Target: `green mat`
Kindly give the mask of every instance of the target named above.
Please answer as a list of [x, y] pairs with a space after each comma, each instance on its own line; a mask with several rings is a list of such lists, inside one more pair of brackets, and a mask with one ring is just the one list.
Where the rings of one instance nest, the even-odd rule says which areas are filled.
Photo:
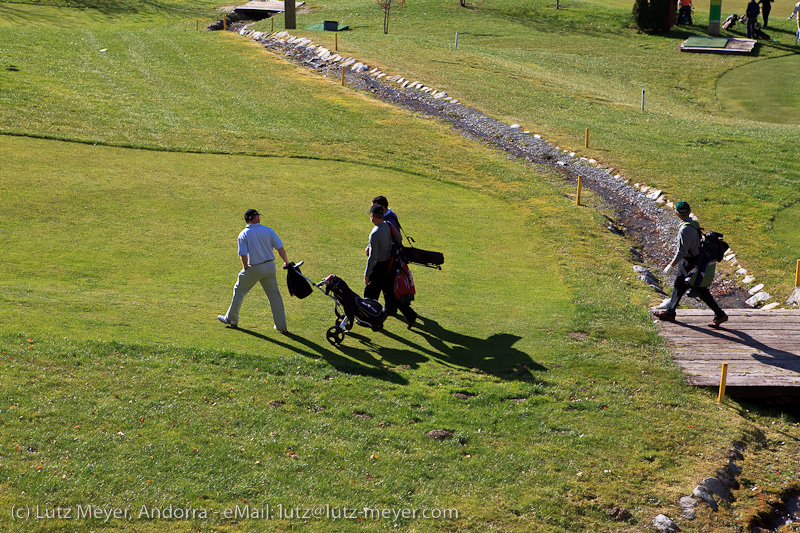
[[[325, 31], [325, 27], [324, 23], [317, 23], [311, 25], [304, 28], [305, 30], [314, 31]], [[349, 26], [338, 24], [337, 29], [333, 30], [327, 30], [330, 31], [340, 31], [349, 30]]]
[[683, 48], [725, 48], [728, 42], [728, 38], [724, 38], [720, 37], [716, 38], [700, 37], [689, 37], [683, 44]]

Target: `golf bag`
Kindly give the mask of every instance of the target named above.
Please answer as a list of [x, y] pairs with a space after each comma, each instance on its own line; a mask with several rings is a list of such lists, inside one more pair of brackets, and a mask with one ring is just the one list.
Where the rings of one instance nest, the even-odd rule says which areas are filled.
[[313, 288], [305, 276], [303, 276], [299, 269], [299, 266], [292, 262], [288, 264], [287, 271], [287, 283], [289, 294], [300, 299], [306, 298], [308, 296], [313, 292]]
[[380, 303], [376, 300], [369, 298], [363, 298], [359, 296], [340, 278], [334, 275], [330, 275], [323, 280], [326, 294], [333, 297], [336, 303], [337, 327], [347, 318], [346, 329], [351, 329], [353, 322], [376, 331], [382, 330], [386, 316]]
[[435, 268], [441, 270], [441, 266], [444, 262], [444, 257], [442, 253], [438, 252], [428, 251], [413, 247], [404, 247], [402, 249], [402, 254], [405, 260], [409, 263], [414, 263], [431, 268]]
[[740, 18], [737, 14], [733, 14], [726, 18], [721, 27], [726, 30], [729, 30], [735, 26], [736, 22], [740, 20]]
[[701, 231], [701, 240], [700, 251], [696, 259], [694, 266], [688, 273], [686, 280], [690, 287], [695, 288], [706, 288], [710, 286], [714, 278], [717, 262], [722, 260], [725, 252], [730, 247], [723, 239], [723, 234], [712, 232], [703, 235]]

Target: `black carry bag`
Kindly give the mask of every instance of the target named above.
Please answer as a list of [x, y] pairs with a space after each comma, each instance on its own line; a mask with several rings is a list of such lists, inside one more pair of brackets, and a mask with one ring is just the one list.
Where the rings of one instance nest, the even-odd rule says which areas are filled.
[[438, 252], [428, 251], [412, 247], [403, 247], [401, 252], [406, 262], [420, 265], [441, 270], [441, 266], [444, 262], [444, 257], [442, 253]]
[[289, 294], [303, 300], [314, 291], [310, 284], [300, 272], [299, 268], [292, 262], [287, 265], [287, 283]]

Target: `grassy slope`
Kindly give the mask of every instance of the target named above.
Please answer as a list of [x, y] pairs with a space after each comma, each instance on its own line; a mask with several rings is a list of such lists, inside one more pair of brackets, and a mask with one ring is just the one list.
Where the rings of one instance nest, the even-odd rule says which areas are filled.
[[[563, 191], [496, 154], [471, 146], [442, 128], [300, 74], [230, 36], [188, 32], [170, 40], [166, 30], [119, 28], [59, 29], [62, 41], [74, 43], [52, 65], [84, 65], [74, 80], [50, 76], [35, 52], [8, 95], [30, 107], [4, 106], [3, 130], [103, 143], [210, 151], [261, 152], [300, 158], [156, 153], [4, 136], [2, 197], [13, 197], [0, 218], [4, 242], [2, 331], [4, 504], [75, 505], [92, 498], [95, 505], [130, 506], [189, 503], [217, 509], [246, 501], [257, 503], [456, 507], [463, 513], [459, 522], [403, 522], [416, 530], [536, 529], [542, 531], [636, 529], [720, 463], [723, 447], [740, 434], [741, 419], [684, 385], [644, 318], [649, 295], [631, 278], [621, 243], [603, 231], [590, 210], [571, 207]], [[422, 333], [409, 333], [394, 321], [383, 335], [359, 331], [340, 352], [328, 348], [321, 336], [333, 316], [324, 299], [288, 302], [295, 338], [275, 337], [264, 324], [263, 297], [253, 293], [243, 314], [255, 323], [246, 333], [222, 329], [212, 317], [226, 305], [236, 267], [232, 242], [244, 207], [265, 205], [295, 258], [307, 259], [312, 278], [335, 271], [355, 283], [360, 273], [365, 221], [363, 201], [379, 186], [421, 240], [446, 251], [449, 266], [442, 272], [416, 271], [421, 289], [418, 307], [428, 319]], [[80, 62], [105, 41], [125, 50], [116, 70]], [[617, 503], [635, 511], [633, 524], [611, 524], [603, 510]], [[307, 104], [299, 111], [263, 95], [290, 89]], [[421, 435], [440, 426], [454, 431], [457, 438], [439, 445]], [[136, 522], [137, 529], [194, 528], [205, 523]], [[47, 41], [49, 32], [13, 33], [7, 42]], [[244, 521], [238, 528], [284, 530], [292, 524]], [[109, 103], [118, 88], [152, 96]], [[60, 105], [74, 98], [73, 116], [43, 98], [56, 94]], [[36, 522], [39, 528], [72, 530], [72, 524]], [[176, 46], [194, 51], [203, 61], [175, 54]], [[148, 48], [144, 64], [137, 53], [152, 40], [162, 44]], [[245, 184], [255, 192], [245, 198], [234, 191]], [[466, 401], [453, 399], [455, 391], [477, 395]], [[222, 83], [204, 74], [218, 66]], [[330, 522], [316, 522], [309, 529], [330, 530]], [[374, 525], [348, 524], [341, 529], [371, 529]]]
[[[707, 16], [700, 4], [694, 17], [699, 26], [656, 36], [640, 35], [630, 29], [630, 2], [564, 2], [565, 9], [555, 11], [553, 3], [545, 0], [472, 2], [462, 9], [457, 2], [417, 1], [394, 13], [389, 35], [382, 35], [377, 14], [360, 2], [338, 0], [298, 19], [298, 28], [321, 19], [338, 19], [356, 30], [339, 35], [341, 51], [380, 66], [388, 72], [419, 79], [510, 123], [520, 123], [566, 147], [582, 150], [585, 127], [591, 129], [591, 148], [587, 154], [623, 170], [636, 181], [646, 182], [692, 202], [705, 224], [727, 234], [746, 265], [770, 286], [787, 296], [792, 286], [795, 260], [800, 256], [796, 238], [796, 230], [783, 235], [775, 231], [773, 219], [798, 202], [800, 167], [794, 155], [798, 124], [794, 113], [781, 113], [800, 98], [795, 86], [784, 83], [797, 63], [793, 23], [785, 20], [791, 6], [788, 1], [775, 2], [770, 32], [779, 42], [761, 43], [756, 57], [677, 53], [678, 43], [687, 36], [702, 33]], [[746, 94], [771, 94], [782, 101], [773, 110]], [[332, 45], [333, 36], [299, 29], [297, 33]], [[646, 113], [639, 112], [641, 89], [647, 90]], [[743, 36], [741, 24], [726, 36]], [[455, 32], [459, 32], [459, 50], [452, 49]], [[734, 88], [728, 88], [728, 80], [735, 80]]]

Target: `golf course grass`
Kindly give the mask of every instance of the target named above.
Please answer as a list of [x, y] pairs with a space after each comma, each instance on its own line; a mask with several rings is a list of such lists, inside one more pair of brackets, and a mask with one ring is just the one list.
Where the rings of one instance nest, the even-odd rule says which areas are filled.
[[[733, 441], [748, 447], [736, 502], [715, 512], [699, 506], [697, 521], [680, 521], [682, 531], [734, 531], [797, 480], [798, 424], [792, 416], [687, 386], [649, 318], [648, 307], [658, 300], [630, 267], [630, 243], [607, 231], [601, 199], [585, 191], [580, 207], [560, 175], [548, 168], [526, 165], [450, 131], [449, 126], [388, 105], [284, 61], [237, 34], [194, 30], [218, 16], [208, 3], [53, 3], [49, 5], [0, 4], [0, 20], [0, 243], [0, 528], [11, 531], [543, 531], [644, 531], [659, 512], [679, 518], [678, 499], [724, 464]], [[797, 165], [788, 153], [797, 124], [762, 122], [716, 103], [723, 73], [781, 62], [672, 54], [674, 42], [632, 31], [626, 2], [563, 2], [559, 12], [548, 2], [414, 3], [392, 15], [389, 34], [383, 36], [379, 8], [346, 0], [300, 13], [299, 28], [321, 19], [339, 20], [354, 29], [341, 35], [345, 51], [389, 70], [416, 76], [504, 120], [519, 122], [569, 148], [592, 116], [592, 153], [637, 177], [690, 198], [698, 214], [731, 237], [738, 252], [781, 291], [790, 285], [782, 278], [799, 253], [797, 238]], [[445, 253], [443, 270], [413, 267], [419, 328], [390, 317], [380, 333], [356, 326], [337, 349], [324, 339], [335, 318], [332, 301], [317, 290], [303, 301], [289, 296], [279, 272], [290, 334], [274, 332], [265, 294], [256, 288], [246, 297], [237, 330], [216, 321], [227, 308], [240, 267], [235, 245], [245, 209], [257, 208], [311, 280], [336, 273], [358, 292], [363, 288], [369, 200], [384, 194], [417, 246]], [[640, 85], [655, 85], [646, 113], [636, 113]], [[455, 56], [449, 38], [468, 22], [471, 28]], [[631, 514], [616, 521], [608, 512], [618, 506]]]

